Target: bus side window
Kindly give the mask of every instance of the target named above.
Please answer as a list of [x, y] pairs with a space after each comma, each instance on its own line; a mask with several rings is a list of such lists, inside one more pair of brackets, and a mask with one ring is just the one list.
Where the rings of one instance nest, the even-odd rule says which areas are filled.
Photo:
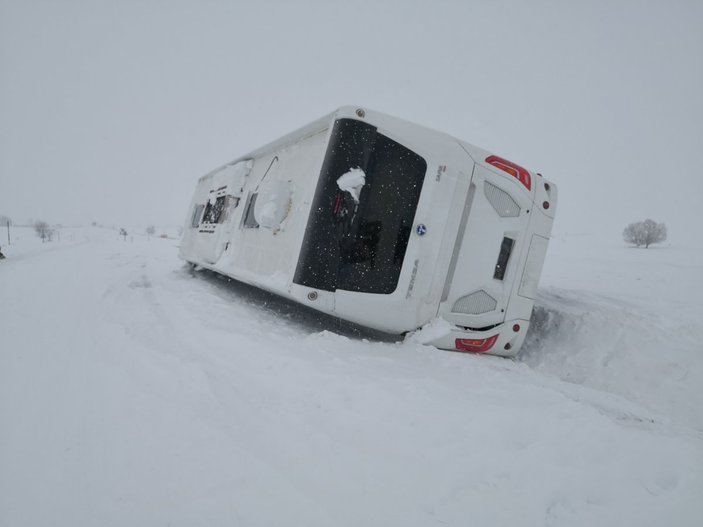
[[218, 223], [226, 223], [229, 219], [233, 210], [238, 206], [239, 202], [239, 198], [230, 195], [226, 195], [222, 197], [223, 201], [222, 211], [218, 219]]
[[227, 195], [216, 197], [215, 203], [208, 201], [206, 206], [202, 222], [214, 224], [219, 223], [224, 223], [228, 220], [230, 213], [238, 204], [239, 198]]
[[258, 228], [259, 226], [258, 222], [256, 221], [254, 213], [256, 200], [259, 193], [251, 193], [248, 198], [246, 207], [244, 212], [244, 216], [242, 226], [244, 228]]
[[199, 226], [203, 213], [205, 206], [202, 204], [197, 204], [194, 208], [193, 214], [191, 222], [191, 228], [196, 228]]

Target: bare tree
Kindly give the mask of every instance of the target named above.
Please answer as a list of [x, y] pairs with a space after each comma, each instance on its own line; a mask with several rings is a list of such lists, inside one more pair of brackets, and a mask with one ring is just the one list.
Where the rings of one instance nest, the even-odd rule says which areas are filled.
[[53, 230], [46, 221], [38, 220], [33, 224], [36, 233], [42, 240], [42, 242], [51, 241], [53, 236]]
[[650, 219], [647, 219], [643, 221], [630, 224], [623, 230], [623, 237], [626, 242], [634, 244], [638, 247], [643, 246], [647, 248], [654, 243], [659, 243], [665, 241], [667, 237], [667, 229], [665, 223], [658, 223]]
[[152, 225], [151, 225], [146, 228], [146, 232], [148, 236], [154, 235], [155, 231], [155, 227]]

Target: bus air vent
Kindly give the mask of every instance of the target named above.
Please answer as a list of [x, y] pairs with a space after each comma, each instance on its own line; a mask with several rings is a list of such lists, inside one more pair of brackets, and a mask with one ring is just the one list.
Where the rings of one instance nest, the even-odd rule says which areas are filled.
[[484, 182], [484, 194], [499, 216], [504, 217], [518, 217], [521, 211], [520, 207], [512, 198], [509, 194], [488, 182]]
[[497, 301], [484, 290], [479, 290], [469, 295], [459, 298], [454, 304], [451, 312], [458, 313], [462, 313], [466, 314], [477, 315], [496, 310]]

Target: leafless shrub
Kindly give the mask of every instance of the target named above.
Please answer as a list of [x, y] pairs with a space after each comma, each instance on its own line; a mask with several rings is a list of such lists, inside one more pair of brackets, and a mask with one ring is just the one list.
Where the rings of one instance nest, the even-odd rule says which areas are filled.
[[667, 237], [667, 229], [665, 223], [658, 223], [650, 219], [647, 219], [643, 221], [630, 224], [624, 229], [623, 234], [624, 241], [634, 244], [638, 247], [643, 246], [647, 248], [654, 243], [659, 243], [665, 241]]
[[42, 240], [42, 242], [51, 241], [53, 237], [54, 231], [46, 221], [40, 220], [36, 220], [33, 225], [36, 233]]

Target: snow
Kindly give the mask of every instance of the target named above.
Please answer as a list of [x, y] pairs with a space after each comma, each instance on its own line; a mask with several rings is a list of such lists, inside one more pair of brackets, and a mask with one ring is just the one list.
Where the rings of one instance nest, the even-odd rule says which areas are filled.
[[359, 203], [359, 197], [362, 189], [365, 184], [365, 173], [362, 169], [357, 167], [350, 170], [337, 179], [337, 184], [340, 190], [344, 192], [349, 192], [356, 203]]
[[292, 190], [290, 182], [286, 181], [275, 180], [268, 182], [261, 191], [255, 205], [255, 217], [260, 226], [268, 228], [275, 231], [280, 229], [290, 210]]
[[408, 334], [405, 339], [406, 342], [423, 344], [427, 344], [441, 338], [450, 333], [452, 327], [450, 323], [443, 319], [438, 317], [418, 330]]
[[274, 201], [267, 201], [261, 208], [260, 213], [258, 216], [258, 222], [262, 225], [268, 227], [274, 225], [279, 225], [281, 221], [276, 221], [277, 213], [279, 209]]
[[[0, 262], [0, 525], [35, 526], [116, 525], [229, 526], [289, 525], [408, 526], [446, 525], [697, 526], [703, 517], [703, 395], [701, 307], [703, 248], [678, 246], [636, 249], [588, 236], [565, 235], [551, 242], [533, 324], [519, 360], [438, 351], [411, 337], [403, 342], [383, 342], [247, 286], [204, 272], [192, 272], [176, 258], [177, 240], [134, 235], [125, 241], [114, 229], [62, 229], [60, 241], [42, 244], [28, 229], [2, 250], [8, 258]], [[417, 333], [442, 330], [440, 321]]]
[[587, 239], [552, 239], [547, 257], [543, 280], [548, 286], [540, 289], [533, 325], [520, 360], [541, 371], [556, 375], [562, 379], [625, 396], [641, 404], [680, 418], [703, 430], [703, 327], [700, 323], [703, 313], [703, 277], [700, 272], [703, 262], [703, 247], [652, 246], [648, 249], [640, 249], [617, 243], [600, 242]]

